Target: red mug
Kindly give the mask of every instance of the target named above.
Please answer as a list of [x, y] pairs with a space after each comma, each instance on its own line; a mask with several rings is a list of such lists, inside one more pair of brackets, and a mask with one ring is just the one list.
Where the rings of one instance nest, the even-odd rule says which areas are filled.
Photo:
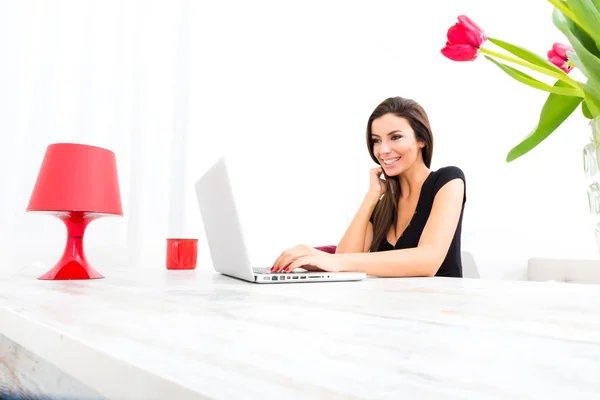
[[198, 239], [169, 238], [167, 241], [166, 264], [166, 268], [170, 270], [191, 270], [196, 268], [197, 258], [197, 249]]

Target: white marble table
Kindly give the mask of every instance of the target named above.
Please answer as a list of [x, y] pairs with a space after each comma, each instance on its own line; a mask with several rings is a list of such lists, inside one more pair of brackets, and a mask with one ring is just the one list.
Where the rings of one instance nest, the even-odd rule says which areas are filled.
[[27, 354], [50, 364], [47, 370], [59, 371], [82, 388], [78, 398], [149, 399], [188, 399], [211, 398], [244, 399], [463, 399], [600, 399], [600, 286], [590, 285], [517, 281], [495, 281], [443, 278], [397, 279], [370, 278], [362, 282], [271, 285], [255, 285], [203, 271], [174, 271], [144, 269], [132, 271], [102, 271], [107, 279], [90, 281], [36, 281], [38, 271], [26, 270], [0, 279], [0, 335]]

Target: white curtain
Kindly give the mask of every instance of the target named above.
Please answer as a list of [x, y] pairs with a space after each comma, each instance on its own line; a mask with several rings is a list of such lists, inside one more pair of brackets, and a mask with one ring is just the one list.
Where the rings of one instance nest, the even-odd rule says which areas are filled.
[[166, 236], [187, 236], [183, 226], [186, 162], [189, 74], [189, 28], [190, 2], [138, 1], [73, 1], [0, 1], [0, 46], [3, 61], [0, 65], [0, 124], [3, 140], [0, 149], [0, 179], [2, 190], [0, 201], [1, 234], [0, 241], [3, 258], [20, 267], [35, 266], [41, 269], [52, 266], [62, 252], [66, 237], [64, 225], [56, 218], [26, 213], [25, 209], [47, 145], [56, 142], [83, 143], [108, 148], [116, 153], [125, 218], [102, 218], [89, 225], [84, 243], [88, 259], [98, 267], [143, 265], [161, 254]]

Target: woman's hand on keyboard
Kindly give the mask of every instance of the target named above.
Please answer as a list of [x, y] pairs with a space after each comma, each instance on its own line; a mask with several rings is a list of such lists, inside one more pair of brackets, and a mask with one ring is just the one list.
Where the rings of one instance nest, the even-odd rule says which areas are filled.
[[336, 272], [341, 271], [341, 260], [336, 255], [321, 251], [307, 245], [300, 245], [282, 252], [273, 265], [271, 272], [290, 272], [297, 268], [302, 268], [311, 271], [323, 271]]

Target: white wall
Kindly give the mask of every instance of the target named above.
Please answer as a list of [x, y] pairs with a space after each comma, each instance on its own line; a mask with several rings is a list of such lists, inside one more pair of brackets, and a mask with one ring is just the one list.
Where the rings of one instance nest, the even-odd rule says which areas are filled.
[[581, 149], [587, 140], [587, 121], [577, 112], [559, 131], [530, 154], [508, 165], [504, 162], [507, 151], [534, 127], [546, 94], [517, 83], [482, 58], [474, 63], [456, 64], [440, 56], [447, 28], [464, 12], [476, 21], [492, 36], [530, 48], [543, 55], [555, 41], [565, 40], [550, 22], [551, 5], [543, 1], [492, 3], [466, 0], [444, 2], [375, 1], [359, 2], [308, 1], [295, 4], [261, 1], [246, 4], [222, 2], [202, 6], [195, 30], [200, 44], [196, 54], [195, 86], [199, 101], [195, 112], [199, 149], [207, 136], [214, 140], [215, 150], [235, 157], [237, 192], [254, 258], [267, 264], [282, 248], [305, 242], [310, 244], [337, 243], [367, 189], [370, 160], [364, 142], [365, 123], [372, 109], [385, 97], [399, 95], [417, 99], [429, 113], [435, 134], [434, 168], [450, 164], [459, 165], [467, 173], [468, 199], [464, 225], [464, 247], [475, 254], [484, 278], [524, 278], [527, 257], [536, 256], [597, 257], [582, 175]]
[[[468, 203], [463, 228], [464, 248], [474, 252], [483, 278], [523, 279], [527, 257], [538, 256], [597, 257], [582, 175], [581, 150], [587, 139], [586, 120], [577, 113], [554, 136], [522, 159], [506, 165], [506, 152], [534, 127], [546, 95], [516, 82], [482, 58], [473, 63], [453, 63], [440, 54], [447, 30], [461, 13], [469, 15], [493, 37], [513, 42], [544, 54], [555, 41], [565, 40], [551, 22], [551, 6], [544, 1], [494, 3], [470, 0], [446, 2], [378, 1], [319, 1], [285, 2], [257, 0], [190, 3], [190, 53], [187, 149], [182, 235], [200, 237], [200, 268], [208, 268], [210, 262], [192, 186], [196, 178], [219, 153], [231, 157], [233, 180], [252, 259], [258, 264], [269, 265], [283, 249], [301, 243], [316, 245], [338, 243], [368, 187], [368, 169], [373, 167], [365, 146], [365, 124], [372, 109], [386, 97], [398, 95], [417, 99], [429, 113], [435, 136], [433, 168], [451, 164], [461, 167], [467, 176]], [[177, 11], [168, 12], [170, 2], [151, 2], [155, 17], [139, 16], [144, 21], [143, 50], [157, 56], [139, 66], [145, 77], [141, 82], [145, 101], [158, 106], [146, 109], [144, 140], [168, 142], [172, 131], [173, 103], [159, 109], [162, 97], [173, 98], [173, 64], [177, 42]], [[146, 185], [144, 196], [159, 222], [145, 221], [141, 243], [151, 267], [163, 268], [162, 253], [164, 238], [173, 233], [167, 228], [168, 202], [163, 196], [168, 183], [169, 160], [157, 152], [152, 160], [159, 177], [154, 185]], [[124, 12], [117, 3], [96, 2], [93, 9], [106, 20], [122, 11], [126, 22], [135, 8], [128, 2]], [[22, 213], [32, 182], [28, 174], [19, 202], [11, 202], [5, 213]], [[88, 61], [98, 68], [116, 55], [95, 50]], [[54, 137], [40, 137], [30, 130], [20, 130], [41, 149]], [[77, 20], [79, 12], [63, 5], [65, 23]], [[0, 97], [7, 104], [22, 87], [13, 86]], [[122, 235], [117, 243], [126, 245], [132, 241], [121, 225], [113, 225]], [[63, 64], [53, 64], [67, 81], [72, 84]], [[111, 105], [117, 98], [114, 90], [101, 99]], [[163, 116], [163, 129], [146, 122]], [[3, 155], [16, 161], [22, 156], [8, 151]], [[2, 186], [11, 180], [9, 174], [1, 172]], [[27, 67], [32, 60], [21, 58], [19, 67]], [[97, 34], [98, 49], [107, 37]], [[33, 240], [44, 241], [44, 235], [33, 235]], [[34, 21], [21, 18], [33, 30]], [[127, 174], [120, 179], [130, 188]], [[97, 30], [111, 28], [99, 23]], [[15, 128], [4, 124], [3, 132]], [[23, 16], [27, 9], [16, 10]]]

